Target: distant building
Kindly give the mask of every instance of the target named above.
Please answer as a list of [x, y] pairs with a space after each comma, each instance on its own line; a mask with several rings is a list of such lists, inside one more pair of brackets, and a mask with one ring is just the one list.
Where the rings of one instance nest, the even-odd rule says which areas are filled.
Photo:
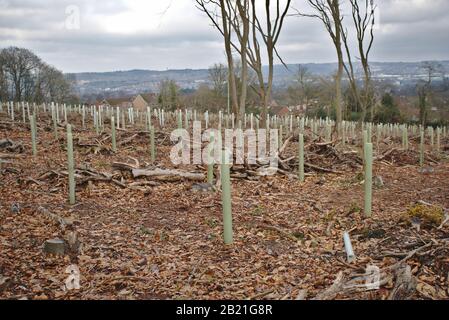
[[132, 102], [132, 107], [133, 105], [134, 109], [142, 111], [146, 110], [146, 108], [152, 104], [154, 104], [156, 100], [156, 95], [154, 94], [139, 94], [134, 98]]
[[279, 117], [283, 117], [289, 114], [290, 113], [290, 109], [287, 107], [275, 106], [271, 106], [270, 108], [270, 112], [275, 115]]
[[108, 99], [104, 99], [100, 104], [106, 106], [113, 107], [126, 108], [130, 108], [133, 106], [132, 102], [130, 98], [112, 98]]

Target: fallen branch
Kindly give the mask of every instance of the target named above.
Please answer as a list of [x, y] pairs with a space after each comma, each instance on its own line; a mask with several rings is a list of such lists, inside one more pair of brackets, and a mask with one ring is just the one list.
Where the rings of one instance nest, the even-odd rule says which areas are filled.
[[137, 169], [133, 169], [132, 172], [134, 178], [143, 177], [158, 177], [160, 181], [166, 177], [170, 178], [171, 177], [180, 178], [195, 181], [204, 181], [206, 177], [203, 173], [194, 173], [177, 170], [154, 169], [154, 170]]
[[333, 170], [320, 167], [313, 165], [309, 163], [305, 163], [304, 165], [309, 168], [314, 170], [327, 173], [338, 174], [343, 174], [343, 172]]
[[266, 224], [260, 224], [259, 227], [270, 230], [275, 231], [279, 233], [285, 237], [293, 241], [294, 242], [299, 243], [300, 241], [300, 240], [291, 234], [282, 229], [278, 227]]

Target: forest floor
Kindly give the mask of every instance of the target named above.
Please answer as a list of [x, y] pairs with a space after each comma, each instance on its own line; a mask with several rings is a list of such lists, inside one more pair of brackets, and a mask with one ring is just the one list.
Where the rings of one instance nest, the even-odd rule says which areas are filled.
[[[327, 291], [341, 274], [347, 280], [355, 274], [363, 275], [368, 264], [385, 270], [401, 261], [410, 267], [416, 285], [408, 299], [449, 299], [449, 223], [442, 225], [423, 223], [420, 230], [411, 226], [405, 213], [420, 200], [444, 208], [449, 208], [449, 166], [447, 146], [438, 162], [427, 163], [423, 171], [419, 166], [417, 152], [393, 152], [382, 161], [375, 161], [373, 173], [384, 181], [373, 189], [373, 218], [365, 218], [363, 212], [363, 178], [361, 166], [339, 168], [338, 174], [309, 172], [304, 183], [285, 175], [262, 177], [256, 180], [232, 179], [232, 201], [234, 244], [230, 246], [223, 245], [221, 192], [194, 193], [189, 181], [155, 182], [142, 188], [129, 188], [130, 183], [150, 181], [148, 177], [135, 179], [128, 173], [114, 170], [112, 162], [132, 162], [130, 156], [142, 164], [149, 161], [148, 136], [121, 131], [118, 136], [118, 152], [114, 154], [98, 147], [81, 147], [82, 143], [75, 143], [76, 167], [81, 170], [112, 174], [118, 183], [99, 181], [77, 185], [77, 203], [71, 207], [67, 200], [66, 156], [64, 128], [60, 130], [60, 141], [55, 140], [50, 124], [39, 126], [38, 157], [32, 158], [29, 126], [19, 124], [12, 125], [3, 113], [0, 117], [0, 139], [10, 139], [24, 148], [12, 151], [0, 150], [4, 161], [0, 172], [0, 299], [287, 299], [314, 298]], [[399, 279], [394, 275], [382, 283], [380, 289], [368, 290], [363, 286], [349, 290], [339, 289], [324, 298], [337, 299], [389, 299]], [[68, 232], [77, 232], [80, 246], [63, 257], [44, 254], [42, 247], [46, 240], [55, 238], [66, 239]], [[65, 290], [66, 270], [69, 265], [78, 265], [80, 272], [80, 290]], [[167, 159], [171, 144], [160, 135], [157, 140], [158, 148], [157, 164], [164, 168], [174, 168]], [[343, 241], [344, 231], [349, 231], [357, 260], [350, 265], [347, 261]], [[76, 139], [98, 143], [99, 138], [91, 131], [74, 130]], [[289, 152], [294, 155], [298, 143], [291, 143]], [[127, 137], [134, 137], [128, 144], [120, 145]], [[12, 212], [11, 206], [19, 204], [19, 212]], [[180, 167], [188, 171], [199, 170], [193, 167]], [[108, 147], [107, 139], [99, 143]]]

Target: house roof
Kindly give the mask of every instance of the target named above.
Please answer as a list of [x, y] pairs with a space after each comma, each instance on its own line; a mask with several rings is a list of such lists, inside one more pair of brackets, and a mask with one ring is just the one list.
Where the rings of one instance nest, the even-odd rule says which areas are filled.
[[290, 110], [289, 108], [284, 106], [285, 107], [277, 106], [272, 106], [270, 109], [270, 111], [278, 116], [283, 116], [289, 114]]
[[127, 103], [131, 103], [131, 99], [129, 98], [111, 98], [103, 100], [103, 102], [109, 104], [111, 106], [119, 106]]
[[157, 96], [153, 93], [147, 93], [143, 94], [139, 94], [136, 98], [139, 96], [141, 96], [147, 103], [151, 103], [155, 98]]

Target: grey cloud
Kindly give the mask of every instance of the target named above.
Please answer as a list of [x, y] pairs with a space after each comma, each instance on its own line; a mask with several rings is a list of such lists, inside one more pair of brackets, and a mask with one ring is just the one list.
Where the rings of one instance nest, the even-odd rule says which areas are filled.
[[[14, 45], [30, 48], [48, 62], [65, 71], [71, 72], [82, 71], [99, 71], [140, 68], [151, 69], [180, 68], [202, 68], [218, 61], [224, 61], [223, 48], [219, 34], [211, 27], [208, 19], [195, 8], [193, 0], [172, 0], [172, 5], [165, 17], [155, 9], [151, 16], [153, 20], [156, 13], [161, 15], [158, 28], [126, 34], [109, 31], [103, 19], [125, 12], [132, 13], [132, 0], [104, 0], [100, 1], [80, 0], [0, 0], [0, 42], [2, 47]], [[380, 28], [376, 32], [376, 39], [371, 58], [378, 61], [403, 61], [433, 59], [449, 59], [449, 0], [378, 0], [380, 12]], [[319, 21], [308, 18], [288, 17], [279, 44], [279, 51], [288, 63], [318, 62], [331, 62], [335, 60], [335, 53], [331, 41]], [[68, 5], [77, 5], [81, 12], [81, 30], [67, 30], [63, 27], [66, 16], [65, 10]], [[294, 6], [303, 11], [309, 10], [305, 0], [296, 0]], [[160, 0], [145, 0], [152, 4]], [[121, 21], [107, 21], [113, 24]]]

